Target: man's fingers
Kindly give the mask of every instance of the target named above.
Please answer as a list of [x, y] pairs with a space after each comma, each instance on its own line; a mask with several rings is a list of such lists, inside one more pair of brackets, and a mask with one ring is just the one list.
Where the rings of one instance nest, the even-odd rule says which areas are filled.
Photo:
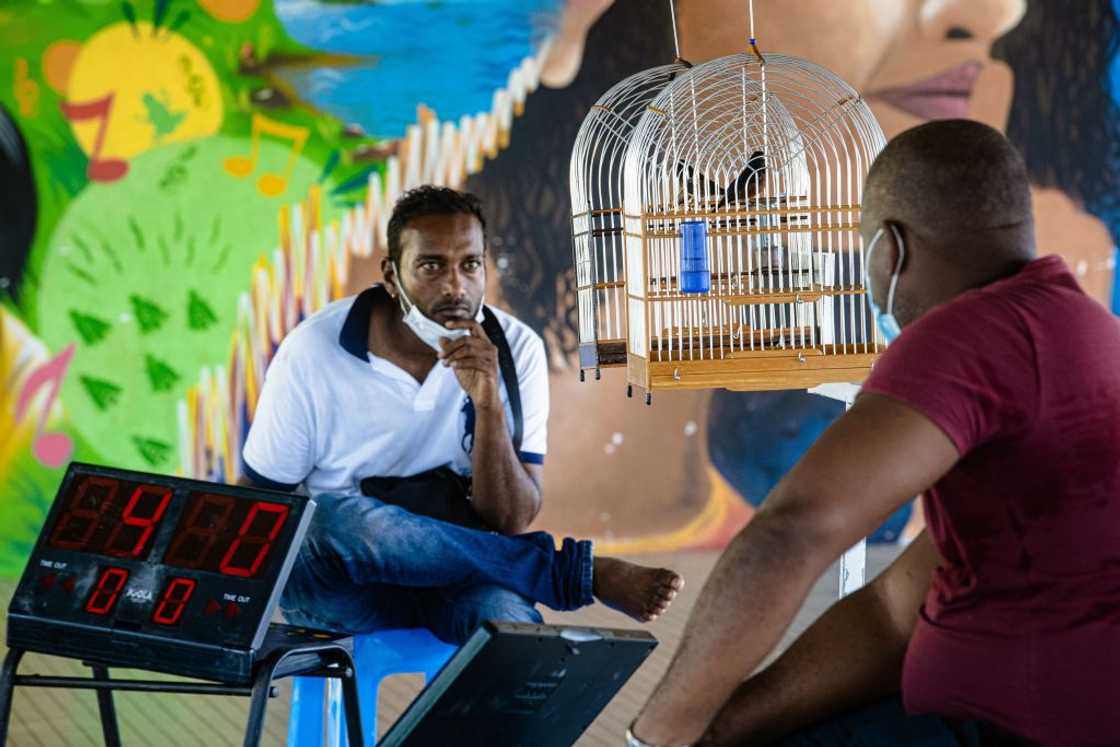
[[450, 368], [456, 372], [472, 372], [483, 375], [488, 375], [493, 373], [493, 368], [474, 361], [460, 361], [450, 364]]
[[470, 320], [459, 320], [453, 321], [447, 324], [448, 329], [464, 329], [469, 331], [472, 337], [484, 340], [489, 340], [480, 324], [471, 318]]
[[470, 337], [460, 339], [444, 344], [440, 357], [442, 360], [449, 360], [454, 356], [466, 354], [477, 355], [492, 355], [496, 356], [496, 348], [486, 340], [481, 340], [477, 338]]
[[472, 346], [465, 346], [455, 350], [452, 353], [441, 356], [444, 364], [448, 364], [468, 360], [476, 360], [491, 366], [496, 366], [497, 360], [497, 356], [493, 351], [484, 349], [478, 349]]
[[440, 344], [442, 349], [441, 358], [456, 351], [469, 344], [472, 339], [471, 337], [451, 338], [444, 337], [440, 339]]
[[490, 370], [496, 370], [496, 357], [484, 351], [480, 353], [469, 348], [462, 348], [443, 358], [444, 365], [453, 365], [469, 361], [475, 361], [479, 366], [483, 366]]

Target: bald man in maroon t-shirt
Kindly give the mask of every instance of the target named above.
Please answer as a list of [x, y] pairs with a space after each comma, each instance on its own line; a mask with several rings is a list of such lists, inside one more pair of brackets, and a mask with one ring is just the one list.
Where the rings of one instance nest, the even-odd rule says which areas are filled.
[[[630, 745], [751, 744], [787, 737], [782, 744], [899, 745], [1120, 745], [1120, 321], [1084, 294], [1061, 258], [1036, 258], [1028, 179], [1021, 159], [1001, 134], [979, 123], [958, 120], [925, 124], [894, 139], [875, 162], [867, 179], [862, 225], [874, 311], [887, 337], [900, 333], [877, 364], [852, 409], [830, 428], [772, 492], [750, 525], [730, 544], [703, 591], [673, 664], [632, 729]], [[750, 676], [787, 627], [815, 580], [841, 552], [920, 492], [929, 526], [881, 576], [828, 611], [767, 669]]]

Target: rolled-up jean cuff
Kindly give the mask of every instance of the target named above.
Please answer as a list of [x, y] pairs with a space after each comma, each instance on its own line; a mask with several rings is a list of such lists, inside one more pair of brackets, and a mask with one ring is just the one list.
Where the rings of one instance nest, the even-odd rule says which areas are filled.
[[[552, 581], [555, 597], [554, 603], [542, 598], [547, 605], [559, 611], [569, 611], [593, 604], [594, 598], [592, 591], [593, 583], [592, 549], [590, 540], [576, 540], [572, 538], [564, 538], [553, 565]], [[542, 539], [549, 541], [545, 534]]]
[[580, 606], [587, 606], [594, 603], [593, 588], [593, 546], [591, 540], [582, 540], [577, 543], [578, 560], [578, 567], [580, 574]]

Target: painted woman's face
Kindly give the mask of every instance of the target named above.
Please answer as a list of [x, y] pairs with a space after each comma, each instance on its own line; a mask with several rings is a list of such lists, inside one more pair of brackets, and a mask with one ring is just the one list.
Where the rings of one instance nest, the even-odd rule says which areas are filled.
[[[888, 137], [932, 119], [968, 117], [1004, 130], [1012, 96], [1012, 74], [1008, 66], [990, 57], [991, 43], [1019, 23], [1027, 7], [1023, 0], [755, 0], [755, 32], [761, 50], [808, 58], [837, 74], [864, 95]], [[748, 31], [747, 0], [678, 0], [678, 14], [682, 56], [694, 63], [747, 50]]]

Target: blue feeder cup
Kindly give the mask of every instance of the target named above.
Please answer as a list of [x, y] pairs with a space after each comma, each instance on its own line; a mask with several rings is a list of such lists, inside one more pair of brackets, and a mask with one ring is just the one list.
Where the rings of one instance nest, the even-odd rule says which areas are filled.
[[706, 293], [710, 291], [710, 273], [708, 261], [706, 221], [682, 221], [680, 225], [681, 237], [681, 259], [680, 288], [683, 293]]

